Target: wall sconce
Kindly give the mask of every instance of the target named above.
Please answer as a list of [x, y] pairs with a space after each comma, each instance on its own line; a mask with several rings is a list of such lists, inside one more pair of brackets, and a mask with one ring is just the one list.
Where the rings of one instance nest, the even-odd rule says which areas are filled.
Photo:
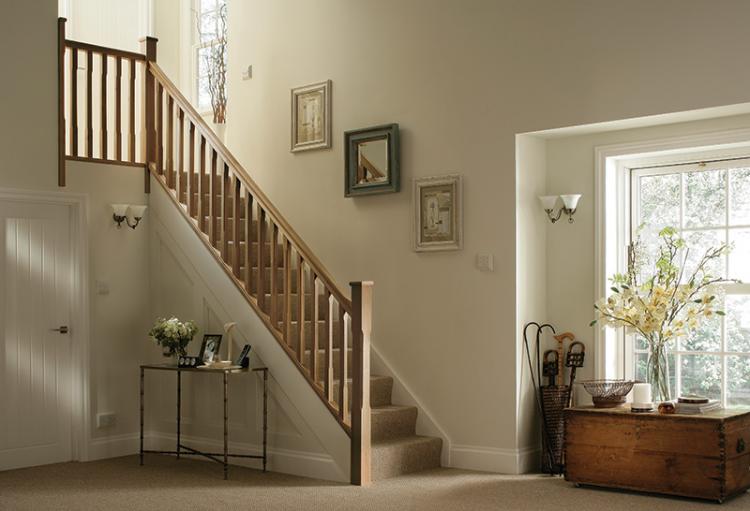
[[554, 214], [554, 208], [557, 202], [558, 196], [539, 196], [539, 199], [548, 217], [553, 224], [558, 221], [563, 213], [567, 214], [569, 223], [574, 223], [573, 216], [576, 210], [578, 202], [582, 196], [581, 194], [568, 194], [559, 196], [563, 203], [563, 206]]
[[[113, 218], [117, 225], [117, 229], [121, 228], [122, 221], [124, 223], [133, 229], [135, 229], [143, 217], [144, 213], [148, 206], [139, 205], [117, 204], [111, 204], [113, 212]], [[131, 225], [130, 217], [134, 218]]]

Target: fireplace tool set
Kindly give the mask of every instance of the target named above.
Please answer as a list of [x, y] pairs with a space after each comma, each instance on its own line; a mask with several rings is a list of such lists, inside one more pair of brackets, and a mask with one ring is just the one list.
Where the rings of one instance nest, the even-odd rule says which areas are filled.
[[[543, 446], [542, 471], [554, 475], [563, 473], [564, 467], [563, 453], [564, 431], [564, 409], [570, 406], [577, 369], [583, 367], [585, 356], [585, 346], [570, 332], [558, 334], [552, 325], [531, 322], [525, 325], [523, 335], [529, 369], [535, 391], [536, 402], [542, 418], [542, 440]], [[545, 328], [550, 329], [557, 344], [557, 349], [552, 349], [541, 352], [540, 339]], [[536, 367], [532, 363], [532, 357], [527, 334], [529, 327], [536, 327], [535, 351]], [[565, 368], [569, 369], [568, 382], [565, 381]]]

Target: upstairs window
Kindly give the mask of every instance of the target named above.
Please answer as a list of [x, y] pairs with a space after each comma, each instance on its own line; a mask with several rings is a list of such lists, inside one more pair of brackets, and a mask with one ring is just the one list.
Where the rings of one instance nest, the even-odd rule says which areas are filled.
[[211, 89], [217, 92], [217, 84], [225, 91], [224, 82], [225, 78], [221, 67], [226, 70], [226, 34], [227, 6], [225, 0], [196, 0], [195, 20], [196, 28], [195, 42], [193, 47], [194, 71], [194, 96], [199, 112], [207, 114], [212, 113]]

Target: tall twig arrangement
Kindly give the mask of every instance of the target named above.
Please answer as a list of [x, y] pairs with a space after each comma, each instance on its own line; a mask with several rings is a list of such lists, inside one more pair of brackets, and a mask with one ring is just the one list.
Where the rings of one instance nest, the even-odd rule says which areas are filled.
[[[203, 61], [207, 71], [208, 91], [210, 97], [214, 124], [222, 124], [226, 122], [226, 108], [227, 104], [226, 85], [226, 62], [227, 40], [227, 7], [225, 2], [221, 2], [216, 12], [217, 16], [217, 31], [216, 36], [206, 48], [207, 51], [203, 52]], [[203, 41], [205, 35], [202, 31], [200, 13], [196, 11], [196, 21], [199, 40]]]

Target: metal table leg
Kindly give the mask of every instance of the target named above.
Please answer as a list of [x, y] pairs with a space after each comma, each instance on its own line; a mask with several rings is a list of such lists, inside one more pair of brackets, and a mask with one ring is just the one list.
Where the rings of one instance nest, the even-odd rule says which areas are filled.
[[180, 457], [181, 433], [181, 372], [178, 368], [177, 373], [177, 418], [176, 422], [177, 426], [176, 435], [176, 457], [179, 461]]
[[144, 369], [142, 366], [140, 369], [140, 447], [139, 454], [141, 467], [144, 463]]
[[266, 472], [267, 460], [267, 393], [268, 371], [264, 370], [263, 373], [263, 456], [262, 460], [263, 466], [263, 472]]
[[228, 480], [228, 374], [225, 370], [223, 374], [223, 387], [224, 409], [224, 448], [223, 455], [224, 475], [224, 479]]

